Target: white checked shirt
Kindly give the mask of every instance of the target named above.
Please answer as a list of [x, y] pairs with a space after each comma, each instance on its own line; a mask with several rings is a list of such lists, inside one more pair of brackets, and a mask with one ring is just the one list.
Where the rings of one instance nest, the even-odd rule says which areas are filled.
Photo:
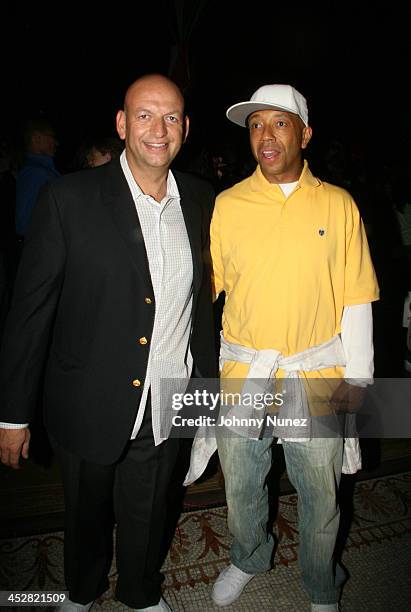
[[[146, 405], [148, 392], [151, 388], [152, 423], [155, 446], [167, 439], [160, 434], [161, 414], [160, 408], [161, 392], [163, 395], [163, 411], [168, 402], [164, 402], [165, 386], [160, 387], [161, 379], [188, 379], [192, 371], [193, 361], [189, 348], [191, 325], [193, 268], [191, 249], [180, 204], [180, 199], [177, 184], [170, 170], [168, 174], [166, 195], [160, 203], [150, 196], [143, 193], [134, 179], [123, 151], [120, 160], [121, 166], [131, 191], [141, 227], [146, 249], [156, 305], [155, 315], [146, 375], [139, 407], [131, 438], [135, 438], [140, 428]], [[183, 390], [177, 380], [167, 382], [167, 396]]]

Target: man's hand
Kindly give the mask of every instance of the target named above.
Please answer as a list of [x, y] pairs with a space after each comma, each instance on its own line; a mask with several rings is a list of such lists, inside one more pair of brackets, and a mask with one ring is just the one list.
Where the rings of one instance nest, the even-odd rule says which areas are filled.
[[362, 387], [350, 384], [343, 379], [340, 384], [332, 395], [330, 403], [332, 408], [337, 412], [352, 413], [357, 413], [363, 404], [366, 392], [366, 387]]
[[19, 469], [20, 465], [19, 464], [20, 454], [24, 459], [28, 459], [28, 454], [30, 438], [30, 431], [26, 426], [25, 428], [11, 429], [0, 428], [0, 459], [2, 463], [15, 469]]

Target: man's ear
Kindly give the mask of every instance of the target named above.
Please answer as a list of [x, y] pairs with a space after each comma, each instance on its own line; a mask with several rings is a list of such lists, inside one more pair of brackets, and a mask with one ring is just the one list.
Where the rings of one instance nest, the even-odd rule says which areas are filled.
[[303, 129], [302, 133], [302, 137], [301, 148], [304, 149], [306, 148], [312, 136], [312, 128], [309, 126], [305, 126]]
[[116, 128], [119, 136], [121, 140], [124, 140], [126, 135], [126, 120], [125, 111], [121, 110], [120, 109], [117, 113], [116, 118]]
[[187, 115], [184, 120], [183, 131], [183, 137], [182, 142], [185, 143], [187, 139], [189, 131], [189, 122], [190, 124], [189, 118]]

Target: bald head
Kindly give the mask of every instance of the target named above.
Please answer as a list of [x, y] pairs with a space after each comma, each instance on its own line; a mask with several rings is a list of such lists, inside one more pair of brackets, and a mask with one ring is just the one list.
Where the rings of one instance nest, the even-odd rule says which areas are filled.
[[160, 74], [148, 74], [134, 81], [129, 87], [126, 92], [124, 103], [125, 110], [133, 106], [135, 98], [147, 94], [167, 92], [167, 95], [174, 95], [179, 102], [182, 112], [184, 109], [184, 98], [180, 89], [172, 80]]

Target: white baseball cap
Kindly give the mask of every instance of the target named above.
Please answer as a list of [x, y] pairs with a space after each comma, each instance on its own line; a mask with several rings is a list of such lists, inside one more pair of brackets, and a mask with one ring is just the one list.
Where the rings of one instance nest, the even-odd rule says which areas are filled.
[[274, 109], [283, 110], [298, 115], [306, 126], [308, 125], [308, 113], [307, 102], [303, 95], [290, 85], [280, 84], [271, 84], [263, 86], [256, 90], [249, 101], [237, 103], [233, 105], [227, 110], [226, 115], [229, 120], [243, 127], [247, 127], [247, 119], [250, 114], [258, 110], [263, 110]]

